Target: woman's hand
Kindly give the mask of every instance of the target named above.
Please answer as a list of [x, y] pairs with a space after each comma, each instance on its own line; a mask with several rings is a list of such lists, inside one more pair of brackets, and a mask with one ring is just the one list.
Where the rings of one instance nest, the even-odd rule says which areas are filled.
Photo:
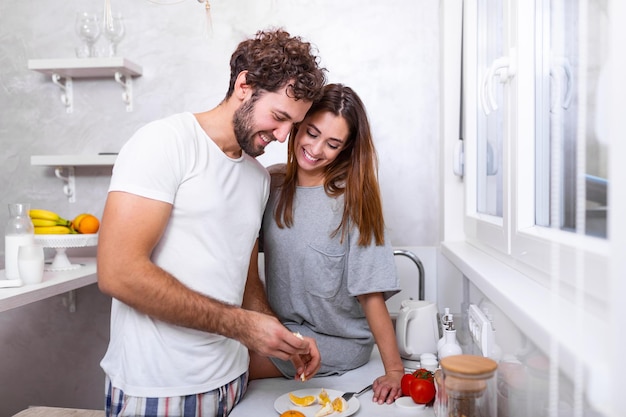
[[396, 399], [402, 395], [401, 390], [401, 380], [404, 373], [404, 367], [398, 350], [394, 328], [383, 297], [382, 293], [373, 293], [362, 295], [357, 297], [366, 315], [367, 320], [381, 355], [386, 374], [377, 378], [373, 384], [373, 401], [379, 404], [388, 403], [393, 403]]
[[386, 403], [390, 404], [402, 395], [401, 388], [401, 379], [405, 372], [403, 371], [391, 371], [382, 376], [378, 377], [373, 384], [373, 402], [380, 404]]

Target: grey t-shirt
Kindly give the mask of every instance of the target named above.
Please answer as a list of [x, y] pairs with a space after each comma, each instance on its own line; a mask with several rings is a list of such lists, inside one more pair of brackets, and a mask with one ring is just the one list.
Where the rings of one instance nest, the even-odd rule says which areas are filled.
[[[369, 360], [374, 341], [363, 311], [355, 296], [382, 291], [386, 299], [400, 290], [392, 249], [388, 238], [384, 246], [376, 246], [374, 242], [365, 247], [358, 245], [358, 228], [354, 227], [341, 243], [341, 231], [330, 237], [341, 221], [343, 206], [343, 197], [331, 198], [326, 195], [323, 187], [298, 187], [294, 201], [294, 225], [280, 229], [273, 218], [278, 195], [277, 190], [272, 190], [263, 220], [262, 243], [265, 256], [265, 275], [269, 302], [281, 321], [291, 330], [316, 339], [323, 360], [318, 376], [340, 374], [363, 365]], [[286, 377], [292, 377], [296, 374], [291, 362], [271, 359]]]

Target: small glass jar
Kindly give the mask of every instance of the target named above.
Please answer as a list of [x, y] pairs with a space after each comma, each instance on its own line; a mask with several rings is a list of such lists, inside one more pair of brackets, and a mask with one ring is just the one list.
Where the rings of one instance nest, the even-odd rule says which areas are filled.
[[447, 398], [443, 381], [443, 373], [441, 369], [437, 369], [434, 374], [434, 379], [436, 392], [433, 407], [434, 414], [438, 417], [446, 417], [447, 409]]
[[497, 368], [497, 363], [491, 359], [474, 355], [453, 355], [440, 360], [442, 372], [442, 385], [445, 398], [440, 400], [438, 417], [497, 417], [497, 397], [495, 372]]

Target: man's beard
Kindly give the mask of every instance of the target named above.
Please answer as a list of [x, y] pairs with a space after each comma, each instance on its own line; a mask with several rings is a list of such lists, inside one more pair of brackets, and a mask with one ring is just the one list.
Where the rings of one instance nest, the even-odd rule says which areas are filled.
[[264, 147], [257, 147], [254, 140], [255, 134], [253, 123], [254, 106], [259, 97], [254, 93], [251, 98], [246, 102], [245, 102], [234, 112], [233, 120], [234, 132], [238, 143], [242, 150], [250, 156], [255, 157], [262, 155], [264, 152]]

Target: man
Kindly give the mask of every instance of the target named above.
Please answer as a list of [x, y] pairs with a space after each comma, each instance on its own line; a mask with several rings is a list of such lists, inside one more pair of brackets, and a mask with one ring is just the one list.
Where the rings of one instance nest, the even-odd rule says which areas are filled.
[[123, 146], [116, 162], [103, 215], [98, 248], [98, 282], [100, 290], [113, 297], [111, 317], [111, 340], [101, 364], [106, 376], [106, 416], [181, 415], [226, 416], [245, 392], [248, 376], [248, 351], [292, 361], [301, 377], [310, 378], [320, 367], [319, 352], [313, 339], [296, 337], [271, 314], [259, 276], [247, 279], [248, 267], [256, 269], [256, 259], [252, 259], [269, 189], [269, 175], [253, 157], [263, 153], [265, 146], [275, 140], [284, 142], [293, 124], [301, 121], [323, 87], [325, 76], [310, 45], [282, 30], [257, 33], [256, 38], [243, 41], [232, 55], [230, 84], [225, 99], [215, 108], [199, 114], [182, 113], [145, 125]]

